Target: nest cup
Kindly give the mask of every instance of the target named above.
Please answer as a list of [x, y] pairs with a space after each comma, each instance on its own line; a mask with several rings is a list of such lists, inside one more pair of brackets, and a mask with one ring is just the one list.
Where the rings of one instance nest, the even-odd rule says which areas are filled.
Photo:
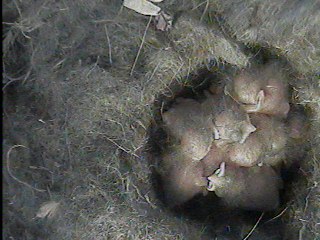
[[[168, 208], [176, 216], [182, 216], [204, 224], [214, 232], [215, 236], [231, 236], [238, 237], [242, 234], [239, 226], [247, 226], [253, 223], [263, 214], [264, 216], [261, 226], [259, 229], [260, 233], [256, 233], [255, 237], [261, 237], [261, 239], [281, 239], [288, 233], [284, 233], [283, 229], [287, 229], [283, 215], [273, 219], [273, 217], [278, 215], [284, 209], [288, 208], [295, 197], [294, 189], [296, 185], [305, 181], [305, 176], [301, 175], [300, 168], [304, 163], [306, 156], [306, 151], [311, 148], [305, 144], [299, 145], [299, 140], [296, 146], [287, 143], [288, 153], [291, 149], [300, 148], [301, 152], [295, 156], [294, 152], [288, 154], [287, 161], [293, 161], [293, 164], [281, 164], [279, 175], [284, 183], [280, 190], [280, 204], [275, 210], [264, 212], [244, 210], [240, 208], [231, 207], [221, 203], [221, 199], [214, 194], [210, 194], [206, 196], [199, 194], [187, 201], [181, 204], [173, 205], [171, 201], [166, 198], [166, 194], [163, 185], [163, 174], [161, 168], [162, 154], [170, 149], [171, 145], [180, 144], [170, 142], [169, 137], [163, 122], [161, 115], [175, 105], [175, 98], [187, 98], [202, 102], [206, 97], [204, 92], [209, 90], [214, 93], [220, 90], [228, 81], [228, 75], [230, 79], [239, 71], [228, 64], [223, 67], [215, 71], [210, 71], [206, 68], [199, 71], [200, 74], [195, 74], [189, 78], [190, 86], [180, 89], [177, 86], [170, 86], [174, 89], [178, 89], [174, 94], [174, 98], [169, 98], [164, 95], [160, 96], [157, 101], [158, 105], [155, 105], [155, 121], [150, 127], [149, 131], [150, 137], [149, 145], [151, 146], [150, 156], [151, 164], [154, 166], [153, 171], [153, 185], [158, 197], [162, 202], [164, 208]], [[300, 114], [305, 119], [305, 124], [309, 121], [307, 112], [304, 108], [289, 100], [291, 109], [288, 120], [283, 121], [285, 125], [289, 124], [292, 115], [291, 112]], [[267, 60], [264, 55], [260, 55], [255, 59], [262, 64]], [[292, 99], [293, 90], [292, 85], [289, 85], [290, 99]], [[223, 230], [226, 226], [230, 226], [229, 230]], [[310, 137], [306, 132], [304, 137]]]

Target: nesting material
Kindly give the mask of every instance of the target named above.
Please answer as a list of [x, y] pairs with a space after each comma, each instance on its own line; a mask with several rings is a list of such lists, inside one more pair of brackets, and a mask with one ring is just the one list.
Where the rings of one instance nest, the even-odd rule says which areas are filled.
[[249, 210], [269, 211], [274, 210], [279, 206], [279, 190], [282, 186], [282, 182], [279, 169], [286, 160], [288, 144], [297, 144], [305, 128], [303, 117], [298, 114], [290, 112], [288, 120], [287, 116], [289, 111], [287, 78], [275, 62], [273, 63], [253, 69], [243, 71], [230, 82], [226, 84], [223, 92], [221, 86], [216, 89], [210, 87], [210, 92], [205, 92], [206, 99], [200, 103], [193, 99], [179, 99], [163, 116], [165, 128], [171, 137], [179, 140], [175, 147], [164, 154], [162, 161], [164, 171], [162, 177], [167, 198], [172, 206], [178, 205], [189, 200], [197, 194], [204, 193], [203, 188], [206, 184], [207, 190], [215, 193], [223, 203], [230, 207], [236, 207]]

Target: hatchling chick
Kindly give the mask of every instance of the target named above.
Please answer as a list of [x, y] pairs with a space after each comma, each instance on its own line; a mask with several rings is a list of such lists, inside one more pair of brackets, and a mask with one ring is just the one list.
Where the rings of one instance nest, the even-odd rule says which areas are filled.
[[255, 127], [251, 124], [250, 119], [247, 113], [241, 109], [237, 103], [231, 98], [223, 94], [217, 95], [213, 95], [206, 93], [207, 99], [202, 103], [204, 107], [202, 107], [208, 109], [213, 116], [214, 128], [214, 135], [215, 143], [218, 147], [223, 148], [227, 145], [235, 142], [244, 143], [246, 139], [251, 133], [255, 131]]
[[285, 162], [286, 167], [288, 167], [292, 165], [292, 163], [296, 162], [296, 163], [300, 164], [301, 159], [304, 159], [306, 154], [307, 147], [309, 143], [306, 139], [310, 139], [310, 131], [309, 126], [307, 123], [307, 119], [303, 112], [301, 111], [293, 110], [295, 111], [290, 111], [288, 117], [287, 121], [288, 129], [288, 141], [287, 146], [288, 149]]
[[271, 166], [279, 166], [285, 158], [287, 147], [287, 142], [288, 138], [287, 129], [284, 123], [280, 120], [274, 117], [262, 114], [251, 114], [251, 122], [255, 125], [257, 129], [256, 133], [258, 136], [263, 146], [262, 156], [261, 157], [260, 162]]
[[304, 115], [302, 111], [298, 111], [297, 109], [293, 109], [295, 110], [289, 112], [288, 119], [288, 132], [289, 138], [293, 139], [296, 141], [302, 143], [300, 142], [307, 138], [308, 137], [309, 131], [308, 127], [307, 120], [306, 116]]
[[203, 165], [204, 169], [204, 176], [208, 177], [209, 176], [213, 174], [219, 167], [222, 162], [225, 162], [227, 157], [226, 152], [219, 148], [214, 144], [212, 144], [212, 145], [209, 152], [208, 153], [201, 161]]
[[263, 142], [256, 131], [248, 137], [244, 143], [235, 143], [229, 146], [227, 150], [228, 157], [231, 162], [240, 166], [247, 167], [251, 167], [255, 165], [259, 164], [259, 162], [264, 153], [264, 147]]
[[179, 150], [175, 150], [164, 154], [162, 159], [160, 175], [161, 175], [162, 182], [166, 200], [169, 206], [172, 207], [180, 205], [186, 202], [191, 199], [195, 196], [199, 194], [206, 194], [207, 192], [206, 188], [208, 181], [203, 174], [203, 164], [200, 162], [195, 162], [189, 157], [185, 155]]
[[214, 191], [217, 196], [221, 198], [222, 202], [229, 207], [239, 208], [247, 210], [262, 211], [271, 211], [276, 209], [279, 205], [279, 190], [282, 186], [282, 182], [280, 177], [270, 166], [261, 166], [263, 167], [256, 166], [248, 168], [246, 167], [240, 167], [236, 165], [228, 163], [222, 163], [218, 172], [208, 177], [209, 183], [207, 187], [208, 191]]
[[200, 103], [192, 99], [182, 98], [178, 98], [175, 105], [174, 105], [167, 111], [162, 114], [163, 121], [166, 129], [169, 134], [180, 142], [181, 148], [183, 152], [195, 161], [201, 160], [208, 152], [211, 146], [213, 139], [214, 126], [212, 120], [212, 116], [205, 111], [204, 112]]
[[238, 102], [242, 104], [247, 113], [261, 113], [285, 118], [289, 112], [290, 106], [288, 102], [288, 91], [287, 78], [286, 76], [277, 63], [271, 63], [254, 69], [244, 70], [229, 83], [226, 87], [226, 93], [228, 94]]
[[243, 144], [235, 143], [229, 146], [227, 150], [229, 159], [234, 163], [244, 167], [250, 167], [259, 164], [266, 164], [272, 166], [279, 166], [286, 157], [287, 141], [287, 130], [283, 122], [276, 118], [263, 114], [250, 114], [251, 121], [256, 128], [256, 131], [249, 136]]

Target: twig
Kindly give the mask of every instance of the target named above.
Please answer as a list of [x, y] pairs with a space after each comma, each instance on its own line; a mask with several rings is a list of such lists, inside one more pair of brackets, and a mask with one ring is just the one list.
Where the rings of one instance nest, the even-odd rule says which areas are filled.
[[306, 224], [304, 222], [303, 224], [299, 231], [299, 240], [303, 240], [303, 236], [306, 228]]
[[125, 179], [122, 175], [122, 174], [118, 168], [114, 167], [109, 164], [108, 166], [107, 164], [107, 170], [108, 172], [110, 168], [114, 170], [118, 175], [121, 180], [122, 188], [125, 189]]
[[107, 140], [111, 142], [115, 145], [120, 149], [127, 153], [132, 155], [138, 158], [140, 157], [131, 151], [125, 148], [120, 145], [115, 141], [114, 140], [107, 137], [106, 138]]
[[206, 1], [208, 0], [204, 1], [200, 3], [196, 6], [191, 9], [191, 11], [195, 10], [204, 4], [208, 2]]
[[144, 32], [144, 33], [139, 49], [135, 59], [133, 65], [131, 69], [130, 76], [132, 76], [134, 69], [140, 54], [142, 48], [145, 40], [146, 34], [152, 19], [152, 16], [150, 16], [148, 23]]
[[[138, 187], [132, 182], [131, 183], [131, 184], [136, 191], [138, 195], [141, 199], [145, 200], [145, 199], [142, 195]], [[128, 188], [129, 190], [129, 185], [130, 183], [128, 180]]]
[[10, 80], [3, 86], [2, 91], [4, 91], [6, 87], [10, 85], [12, 83], [16, 81], [20, 81], [22, 79], [12, 79]]
[[308, 207], [309, 203], [309, 198], [312, 191], [312, 187], [311, 189], [309, 189], [308, 193], [305, 199], [305, 205], [303, 213], [305, 213]]
[[163, 114], [164, 110], [163, 112], [164, 108], [164, 102], [161, 103], [160, 114], [163, 119]]
[[106, 24], [104, 26], [107, 39], [108, 43], [109, 57], [109, 61], [111, 65], [113, 63], [112, 59], [112, 55], [111, 44], [110, 39], [108, 33], [107, 27]]
[[65, 140], [67, 148], [68, 153], [69, 167], [70, 168], [72, 168], [72, 155], [70, 146], [70, 142], [68, 129], [66, 126], [65, 131]]
[[144, 196], [145, 199], [150, 205], [153, 209], [156, 209], [158, 207], [153, 203], [152, 203], [148, 195], [146, 193]]
[[259, 223], [264, 215], [264, 211], [260, 216], [256, 223], [251, 230], [243, 240], [245, 240], [249, 239], [249, 238], [257, 227]]
[[15, 25], [15, 23], [5, 22], [3, 20], [2, 24], [11, 26]]
[[205, 8], [200, 19], [200, 22], [202, 22], [205, 15], [208, 9], [210, 2], [211, 1], [207, 0], [206, 3], [206, 4]]
[[95, 63], [91, 69], [90, 69], [86, 75], [86, 77], [87, 79], [92, 72], [98, 65], [98, 64], [100, 57], [101, 56], [97, 56], [96, 62]]
[[24, 83], [29, 77], [31, 73], [31, 68], [32, 70], [31, 66], [30, 68], [26, 74], [22, 76], [15, 78], [10, 76], [6, 74], [5, 66], [3, 63], [3, 77], [9, 79], [9, 81], [2, 87], [2, 91], [4, 91], [6, 87], [10, 85], [13, 82], [23, 80], [22, 82]]
[[154, 69], [151, 75], [148, 79], [146, 83], [145, 84], [146, 86], [148, 82], [149, 84], [149, 80], [150, 82], [154, 76], [160, 65], [160, 62], [159, 62]]
[[[176, 79], [177, 76], [180, 71], [184, 65], [186, 63], [182, 62], [178, 68], [177, 71], [176, 70], [170, 80], [169, 84], [170, 86], [172, 82], [175, 78]], [[170, 90], [169, 86], [168, 89]]]
[[36, 191], [41, 192], [45, 192], [46, 190], [39, 189], [34, 187], [27, 183], [20, 180], [15, 176], [13, 174], [11, 171], [10, 164], [10, 155], [12, 150], [19, 147], [28, 148], [23, 145], [15, 145], [11, 147], [8, 151], [6, 157], [7, 155], [7, 165], [6, 163], [7, 170], [9, 174], [13, 179], [22, 184]]
[[13, 0], [14, 3], [16, 7], [20, 17], [20, 19], [22, 19], [22, 15], [21, 10], [19, 6], [15, 0]]
[[285, 208], [277, 215], [264, 223], [265, 224], [274, 220], [282, 216], [289, 207], [288, 205], [286, 208]]
[[66, 57], [65, 59], [60, 60], [58, 63], [53, 66], [53, 69], [56, 69], [66, 61]]
[[123, 137], [125, 137], [125, 130], [123, 124], [118, 121], [116, 121], [112, 119], [107, 118], [106, 120], [111, 121], [109, 122], [115, 123], [121, 127]]

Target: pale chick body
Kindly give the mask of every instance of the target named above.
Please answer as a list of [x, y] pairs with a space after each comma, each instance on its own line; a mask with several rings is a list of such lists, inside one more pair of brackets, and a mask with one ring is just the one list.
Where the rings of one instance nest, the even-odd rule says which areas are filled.
[[258, 164], [260, 159], [263, 154], [264, 147], [259, 135], [255, 132], [248, 137], [244, 143], [237, 143], [230, 145], [227, 151], [228, 151], [228, 158], [234, 163], [240, 166], [247, 167], [251, 167]]
[[236, 142], [244, 143], [247, 138], [250, 134], [257, 129], [251, 124], [248, 114], [239, 107], [237, 103], [232, 100], [229, 96], [222, 94], [216, 96], [206, 93], [207, 99], [202, 104], [204, 108], [208, 109], [213, 116], [214, 128], [214, 132], [215, 144], [220, 148], [225, 148], [228, 144]]
[[297, 111], [293, 111], [289, 113], [288, 120], [288, 149], [290, 149], [289, 153], [286, 158], [285, 163], [287, 167], [291, 166], [294, 162], [299, 163], [301, 159], [304, 159], [306, 152], [307, 147], [309, 143], [305, 140], [310, 138], [309, 125], [308, 127], [306, 116], [301, 112]]
[[220, 197], [226, 206], [231, 207], [240, 208], [248, 210], [263, 211], [268, 211], [275, 210], [279, 205], [279, 190], [282, 186], [281, 178], [278, 175], [270, 166], [261, 166], [263, 167], [256, 166], [248, 168], [230, 164], [226, 162], [225, 166], [224, 175], [220, 176], [214, 174], [208, 177], [209, 181], [208, 191], [214, 191], [217, 196]]
[[298, 142], [301, 142], [308, 137], [308, 129], [307, 120], [305, 115], [297, 111], [293, 111], [289, 113], [288, 120], [288, 133], [290, 138], [293, 139]]
[[209, 176], [213, 174], [219, 167], [221, 163], [225, 161], [227, 156], [226, 157], [226, 152], [219, 148], [214, 144], [212, 144], [212, 145], [209, 152], [208, 153], [201, 161], [203, 163], [204, 169], [204, 176], [208, 177]]
[[285, 158], [287, 147], [287, 142], [288, 138], [287, 129], [284, 123], [280, 120], [276, 118], [261, 114], [251, 114], [251, 120], [257, 128], [257, 134], [260, 140], [263, 144], [263, 152], [260, 162], [269, 165], [274, 166], [278, 166]]
[[249, 113], [261, 113], [286, 118], [290, 108], [288, 101], [288, 88], [286, 76], [277, 64], [273, 63], [254, 69], [242, 71], [239, 75], [235, 77], [231, 83], [226, 87], [226, 91], [238, 102], [243, 105], [243, 108]]
[[228, 156], [231, 161], [240, 166], [249, 167], [259, 164], [264, 164], [274, 166], [279, 166], [285, 158], [286, 151], [287, 147], [287, 136], [286, 129], [283, 122], [278, 119], [262, 114], [251, 114], [251, 121], [254, 125], [256, 127], [256, 131], [249, 136], [243, 144], [237, 143], [230, 145], [228, 149]]
[[189, 157], [182, 153], [177, 149], [177, 150], [169, 152], [164, 155], [162, 159], [161, 168], [162, 166], [161, 175], [162, 181], [167, 203], [171, 207], [183, 204], [197, 195], [202, 194], [206, 195], [207, 191], [206, 188], [208, 181], [204, 175], [204, 170], [202, 162], [195, 162]]
[[180, 142], [182, 152], [189, 156], [196, 161], [200, 161], [208, 152], [212, 143], [213, 139], [213, 130], [214, 128], [212, 120], [212, 116], [202, 109], [201, 104], [196, 101], [192, 99], [178, 98], [176, 104], [171, 107], [168, 111], [163, 113], [162, 117], [165, 124], [165, 128], [170, 135], [175, 138]]

